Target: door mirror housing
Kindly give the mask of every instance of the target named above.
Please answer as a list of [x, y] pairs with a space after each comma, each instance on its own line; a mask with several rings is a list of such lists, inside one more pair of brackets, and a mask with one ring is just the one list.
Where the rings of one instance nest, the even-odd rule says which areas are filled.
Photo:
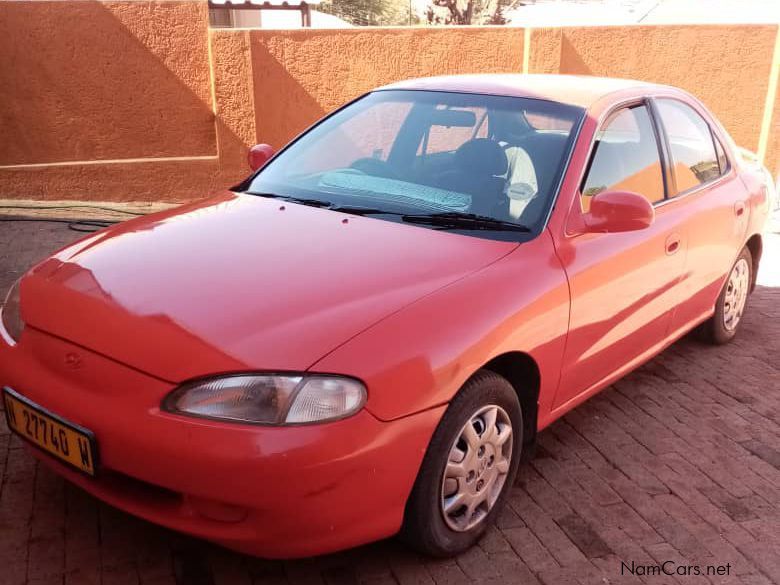
[[592, 197], [589, 212], [584, 215], [584, 221], [587, 233], [615, 233], [642, 230], [652, 225], [655, 216], [653, 207], [645, 197], [636, 193], [625, 191], [604, 191]]
[[252, 171], [255, 171], [263, 167], [269, 159], [273, 157], [276, 152], [274, 148], [267, 144], [258, 144], [251, 147], [248, 154], [248, 162]]

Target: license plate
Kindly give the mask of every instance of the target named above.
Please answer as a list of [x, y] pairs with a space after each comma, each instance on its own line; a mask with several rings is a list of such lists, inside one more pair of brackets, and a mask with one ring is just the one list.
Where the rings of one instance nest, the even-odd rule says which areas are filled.
[[93, 433], [88, 430], [67, 421], [25, 398], [10, 388], [3, 388], [6, 420], [9, 428], [14, 432], [31, 443], [57, 458], [90, 475], [95, 475], [96, 457], [96, 447]]

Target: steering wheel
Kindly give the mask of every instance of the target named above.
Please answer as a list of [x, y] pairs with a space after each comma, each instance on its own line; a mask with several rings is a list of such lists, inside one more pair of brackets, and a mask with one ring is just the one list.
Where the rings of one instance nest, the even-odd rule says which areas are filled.
[[397, 172], [385, 161], [374, 158], [366, 157], [355, 160], [349, 168], [357, 170], [366, 174], [388, 178], [398, 178]]

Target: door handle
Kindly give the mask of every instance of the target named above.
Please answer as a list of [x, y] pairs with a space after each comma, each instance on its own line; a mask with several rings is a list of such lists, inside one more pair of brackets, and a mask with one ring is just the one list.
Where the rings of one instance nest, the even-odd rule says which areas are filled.
[[672, 235], [667, 238], [666, 243], [666, 254], [670, 255], [674, 254], [680, 249], [681, 239], [678, 235]]
[[734, 206], [734, 211], [736, 216], [738, 216], [738, 217], [743, 215], [745, 211], [745, 206], [744, 202], [738, 201], [737, 201]]

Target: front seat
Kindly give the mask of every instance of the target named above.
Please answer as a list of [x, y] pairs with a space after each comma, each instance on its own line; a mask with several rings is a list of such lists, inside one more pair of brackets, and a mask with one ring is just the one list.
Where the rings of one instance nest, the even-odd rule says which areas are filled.
[[454, 154], [453, 169], [442, 173], [439, 183], [442, 188], [471, 195], [472, 199], [471, 213], [494, 215], [498, 212], [503, 216], [506, 212], [506, 198], [504, 194], [508, 161], [504, 149], [495, 141], [483, 138], [476, 138], [463, 143]]
[[523, 224], [531, 226], [537, 224], [542, 218], [542, 214], [548, 206], [549, 200], [555, 187], [553, 183], [560, 168], [568, 140], [566, 135], [536, 132], [530, 135], [523, 138], [518, 145], [527, 155], [531, 162], [537, 194], [527, 203], [520, 216], [520, 220]]

